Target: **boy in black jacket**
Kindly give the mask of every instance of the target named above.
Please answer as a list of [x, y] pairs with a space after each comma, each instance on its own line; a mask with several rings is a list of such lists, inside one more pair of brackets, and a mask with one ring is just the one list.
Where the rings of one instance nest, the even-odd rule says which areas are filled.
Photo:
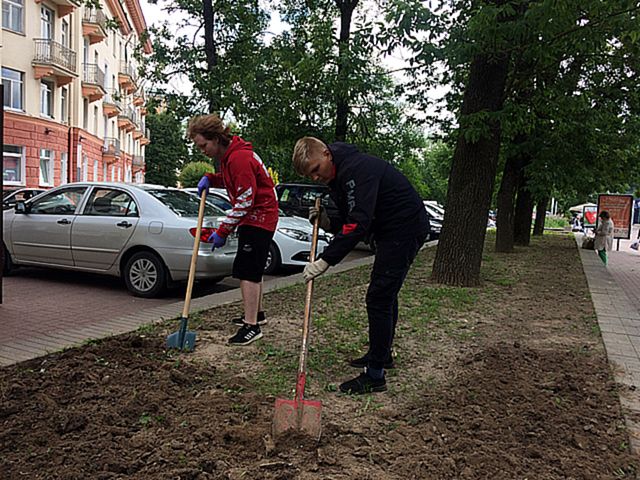
[[341, 392], [357, 394], [386, 391], [384, 368], [393, 368], [391, 351], [398, 314], [398, 294], [414, 258], [428, 236], [429, 223], [423, 202], [406, 177], [387, 162], [358, 151], [355, 146], [339, 142], [328, 145], [315, 137], [304, 137], [296, 143], [293, 155], [293, 166], [297, 173], [329, 186], [331, 196], [340, 210], [342, 224], [332, 223], [324, 211], [310, 210], [310, 221], [320, 214], [320, 227], [336, 234], [319, 259], [304, 268], [304, 279], [310, 281], [341, 261], [358, 243], [371, 233], [376, 244], [376, 254], [366, 299], [369, 327], [369, 350], [365, 356], [350, 362], [351, 366], [364, 367], [364, 372], [354, 379], [340, 385]]

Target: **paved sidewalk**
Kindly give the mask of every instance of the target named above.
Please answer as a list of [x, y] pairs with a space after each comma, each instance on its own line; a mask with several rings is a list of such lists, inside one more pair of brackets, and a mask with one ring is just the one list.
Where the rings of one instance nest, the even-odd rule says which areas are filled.
[[[608, 358], [612, 366], [615, 380], [624, 386], [621, 390], [620, 396], [630, 434], [631, 446], [632, 450], [640, 455], [640, 380], [640, 254], [629, 248], [631, 241], [621, 240], [619, 252], [615, 250], [617, 241], [614, 241], [614, 250], [609, 255], [609, 264], [606, 268], [594, 251], [580, 249], [580, 254], [588, 284]], [[582, 241], [582, 234], [576, 234], [576, 240], [579, 246]], [[632, 239], [638, 235], [636, 227]]]

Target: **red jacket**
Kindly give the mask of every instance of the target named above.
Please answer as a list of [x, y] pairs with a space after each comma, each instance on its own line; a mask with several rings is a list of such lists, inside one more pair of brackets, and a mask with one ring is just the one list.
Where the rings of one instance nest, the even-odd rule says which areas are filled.
[[278, 222], [278, 205], [272, 180], [260, 158], [253, 152], [252, 145], [238, 136], [234, 136], [220, 164], [221, 172], [215, 174], [207, 173], [211, 186], [226, 189], [233, 207], [220, 225], [217, 231], [220, 236], [225, 238], [240, 225], [250, 225], [274, 232]]

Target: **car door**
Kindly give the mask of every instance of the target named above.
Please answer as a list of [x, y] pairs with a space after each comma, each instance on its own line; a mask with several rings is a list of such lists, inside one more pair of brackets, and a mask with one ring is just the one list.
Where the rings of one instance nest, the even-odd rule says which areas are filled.
[[71, 232], [76, 212], [80, 205], [87, 186], [73, 186], [56, 189], [29, 203], [26, 213], [16, 213], [12, 222], [10, 236], [16, 260], [21, 263], [29, 263], [47, 266], [73, 266], [73, 260], [71, 249]]
[[100, 271], [108, 270], [114, 263], [134, 232], [139, 220], [139, 211], [136, 201], [130, 193], [122, 189], [111, 187], [99, 187], [95, 186], [92, 190], [82, 211], [76, 218], [71, 233], [71, 245], [74, 262], [76, 267], [84, 269]]

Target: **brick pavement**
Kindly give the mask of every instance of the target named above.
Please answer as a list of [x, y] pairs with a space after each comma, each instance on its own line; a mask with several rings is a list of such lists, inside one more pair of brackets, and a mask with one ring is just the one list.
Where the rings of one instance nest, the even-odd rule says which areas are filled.
[[[618, 241], [614, 241], [614, 251], [609, 254], [609, 264], [606, 268], [593, 251], [580, 249], [580, 254], [607, 354], [616, 381], [626, 387], [621, 389], [620, 398], [630, 432], [631, 448], [640, 455], [640, 414], [640, 274], [640, 254], [629, 248], [631, 241], [621, 240], [619, 250], [615, 250]], [[579, 233], [575, 238], [579, 245], [583, 237]], [[634, 227], [632, 238], [637, 236], [638, 227]]]

